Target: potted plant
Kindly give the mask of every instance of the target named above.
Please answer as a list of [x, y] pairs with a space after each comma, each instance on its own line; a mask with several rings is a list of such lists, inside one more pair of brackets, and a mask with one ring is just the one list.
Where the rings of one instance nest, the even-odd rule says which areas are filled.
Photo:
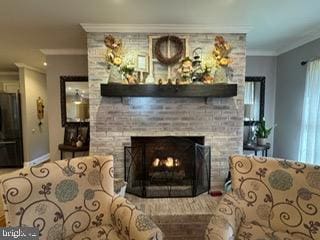
[[272, 130], [272, 126], [271, 128], [266, 128], [265, 122], [264, 118], [258, 125], [257, 129], [255, 135], [256, 133], [257, 141], [258, 145], [266, 145], [267, 143], [267, 139], [270, 134]]
[[137, 83], [135, 77], [133, 76], [134, 70], [135, 70], [133, 66], [129, 65], [125, 65], [120, 68], [120, 72], [122, 73], [126, 80], [128, 84], [135, 84]]

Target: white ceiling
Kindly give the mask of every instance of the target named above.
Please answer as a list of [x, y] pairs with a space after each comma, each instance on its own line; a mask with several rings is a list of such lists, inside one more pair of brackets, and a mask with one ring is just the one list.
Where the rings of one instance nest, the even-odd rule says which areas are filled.
[[197, 24], [221, 26], [251, 26], [252, 30], [248, 34], [247, 46], [251, 53], [270, 55], [276, 55], [320, 37], [320, 0], [186, 0], [29, 0], [25, 1], [17, 0], [0, 0], [0, 71], [6, 71], [15, 69], [13, 62], [21, 62], [36, 67], [42, 68], [45, 57], [38, 49], [86, 49], [86, 35], [79, 23], [156, 24]]

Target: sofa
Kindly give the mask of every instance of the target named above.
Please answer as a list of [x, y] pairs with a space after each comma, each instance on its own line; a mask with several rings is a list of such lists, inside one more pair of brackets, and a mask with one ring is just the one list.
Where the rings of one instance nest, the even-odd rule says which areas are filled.
[[213, 217], [210, 222], [206, 231], [206, 239], [215, 240], [228, 240], [232, 239], [251, 240], [320, 240], [320, 166], [316, 166], [287, 160], [261, 157], [237, 155], [230, 157], [230, 168], [232, 179], [232, 192], [225, 194], [219, 203]]
[[150, 219], [127, 200], [114, 192], [113, 160], [113, 156], [90, 156], [46, 163], [38, 166], [25, 168], [6, 175], [1, 176], [0, 184], [1, 194], [3, 198], [4, 208], [7, 226], [23, 226], [38, 227], [40, 234], [40, 239], [56, 240], [60, 239], [77, 240], [84, 239], [103, 240], [163, 240], [162, 232]]

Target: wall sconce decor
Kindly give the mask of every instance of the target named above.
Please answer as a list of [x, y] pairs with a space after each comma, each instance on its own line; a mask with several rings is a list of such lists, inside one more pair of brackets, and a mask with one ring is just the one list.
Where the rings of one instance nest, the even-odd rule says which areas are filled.
[[36, 102], [37, 104], [37, 116], [39, 120], [39, 121], [38, 125], [41, 126], [42, 124], [41, 120], [44, 118], [44, 103], [42, 98], [40, 97], [39, 96]]

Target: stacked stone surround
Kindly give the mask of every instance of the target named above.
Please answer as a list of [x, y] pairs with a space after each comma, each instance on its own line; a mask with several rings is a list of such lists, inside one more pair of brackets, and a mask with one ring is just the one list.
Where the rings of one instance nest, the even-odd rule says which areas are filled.
[[[242, 153], [243, 137], [243, 101], [245, 70], [245, 34], [222, 34], [226, 40], [230, 42], [233, 48], [231, 55], [233, 62], [230, 66], [234, 69], [233, 79], [229, 82], [238, 84], [238, 96], [231, 98], [210, 98], [207, 103], [201, 98], [124, 98], [126, 99], [101, 97], [100, 92], [100, 84], [107, 82], [110, 72], [104, 60], [104, 55], [106, 48], [104, 44], [104, 38], [108, 33], [88, 33], [89, 94], [90, 98], [90, 154], [113, 154], [115, 158], [115, 177], [124, 177], [124, 146], [130, 146], [131, 136], [205, 136], [205, 145], [210, 145], [212, 153], [211, 176], [211, 187], [221, 186], [226, 177], [228, 170], [228, 157], [232, 154]], [[125, 50], [140, 53], [148, 53], [148, 33], [110, 33], [122, 39]], [[206, 51], [212, 51], [215, 36], [221, 34], [181, 34], [189, 37], [189, 47], [191, 51], [197, 47], [201, 47]]]

